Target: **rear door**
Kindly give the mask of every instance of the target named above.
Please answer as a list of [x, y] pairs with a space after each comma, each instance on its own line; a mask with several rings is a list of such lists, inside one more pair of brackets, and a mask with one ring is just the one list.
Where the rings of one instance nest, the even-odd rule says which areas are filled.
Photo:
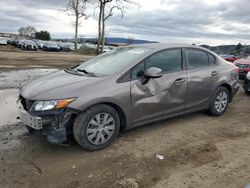
[[186, 111], [201, 109], [208, 107], [210, 100], [211, 97], [217, 86], [220, 75], [220, 70], [219, 70], [217, 65], [216, 64], [216, 57], [211, 54], [210, 53], [203, 50], [192, 48], [188, 48], [184, 51], [186, 51], [187, 65], [187, 77], [188, 81], [187, 94], [187, 104]]
[[[131, 71], [131, 108], [134, 125], [135, 124], [156, 119], [161, 118], [184, 112], [186, 97], [187, 79], [185, 70], [183, 70], [183, 66], [182, 49], [168, 49], [156, 53], [147, 58], [142, 62], [135, 66]], [[142, 84], [142, 81], [145, 70], [149, 69], [151, 67], [157, 67], [163, 70], [163, 74], [161, 78], [150, 79], [147, 84]]]

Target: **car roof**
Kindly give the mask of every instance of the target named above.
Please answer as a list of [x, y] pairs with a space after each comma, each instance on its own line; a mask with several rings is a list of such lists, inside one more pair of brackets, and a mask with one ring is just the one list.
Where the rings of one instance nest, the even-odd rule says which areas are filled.
[[195, 48], [204, 50], [208, 50], [207, 49], [196, 45], [180, 44], [176, 43], [148, 43], [144, 44], [139, 44], [126, 46], [129, 47], [145, 48], [155, 51], [153, 50], [158, 50], [170, 48]]

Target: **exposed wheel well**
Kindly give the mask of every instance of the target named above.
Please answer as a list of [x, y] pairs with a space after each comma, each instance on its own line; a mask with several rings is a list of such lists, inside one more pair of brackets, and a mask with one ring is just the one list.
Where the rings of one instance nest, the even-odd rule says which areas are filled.
[[230, 101], [229, 99], [230, 103], [232, 99], [232, 89], [230, 85], [228, 84], [222, 84], [224, 85], [220, 85], [227, 88], [229, 92], [230, 97]]

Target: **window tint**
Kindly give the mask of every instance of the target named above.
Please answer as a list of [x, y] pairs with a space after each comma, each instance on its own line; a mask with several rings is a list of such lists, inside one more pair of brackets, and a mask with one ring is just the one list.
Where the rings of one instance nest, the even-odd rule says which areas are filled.
[[161, 69], [162, 69], [163, 72], [171, 72], [180, 71], [182, 68], [182, 54], [181, 49], [175, 49], [173, 50], [169, 50], [160, 52], [151, 56], [145, 60], [145, 70], [146, 70], [151, 67], [157, 67]]
[[131, 79], [135, 79], [140, 78], [143, 76], [144, 76], [144, 62], [142, 62], [138, 64], [131, 70]]
[[130, 81], [131, 78], [130, 77], [131, 73], [130, 75], [130, 72], [128, 72], [120, 78], [119, 79], [117, 82], [120, 83]]
[[199, 50], [188, 49], [187, 51], [189, 64], [189, 68], [193, 69], [194, 68], [204, 67], [209, 66], [208, 56], [206, 52]]
[[216, 65], [216, 58], [212, 55], [208, 53], [208, 54], [210, 65]]

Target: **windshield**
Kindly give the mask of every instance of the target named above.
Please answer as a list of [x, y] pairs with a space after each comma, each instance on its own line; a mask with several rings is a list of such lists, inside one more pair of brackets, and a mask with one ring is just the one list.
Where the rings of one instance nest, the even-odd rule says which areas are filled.
[[82, 64], [75, 68], [77, 70], [84, 70], [88, 72], [93, 73], [96, 75], [111, 75], [118, 72], [122, 70], [122, 68], [123, 68], [132, 63], [138, 58], [144, 55], [148, 50], [143, 48], [127, 47], [125, 48], [120, 48], [113, 50], [111, 50], [87, 62]]

